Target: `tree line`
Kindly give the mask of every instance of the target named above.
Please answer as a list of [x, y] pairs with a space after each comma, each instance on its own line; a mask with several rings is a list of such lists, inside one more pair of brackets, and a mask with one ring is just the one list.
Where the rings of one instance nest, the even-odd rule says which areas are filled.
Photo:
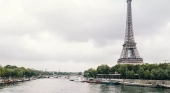
[[21, 78], [25, 77], [28, 78], [33, 76], [37, 76], [43, 73], [41, 72], [43, 71], [40, 71], [28, 68], [14, 66], [10, 65], [5, 65], [7, 66], [2, 67], [4, 66], [0, 66], [0, 77], [4, 79], [6, 78], [10, 78], [8, 77], [13, 78]]
[[52, 71], [54, 72], [50, 71], [52, 72], [48, 71], [43, 71], [27, 68], [14, 66], [12, 65], [5, 65], [7, 66], [2, 67], [4, 66], [0, 66], [0, 78], [4, 79], [13, 78], [24, 78], [22, 77], [29, 78], [35, 76], [35, 77], [40, 76], [40, 77], [44, 75], [48, 75], [46, 76], [51, 75], [55, 75], [53, 74], [58, 75], [68, 75], [75, 74], [80, 75], [83, 73], [81, 72], [77, 72], [79, 73], [73, 72], [58, 72], [54, 71], [56, 72]]
[[120, 74], [122, 78], [127, 79], [144, 79], [161, 80], [170, 80], [170, 64], [166, 63], [162, 63], [160, 64], [148, 64], [138, 65], [122, 64], [118, 64], [114, 66], [110, 67], [108, 65], [104, 64], [97, 67], [97, 69], [92, 68], [88, 68], [90, 69], [84, 71], [84, 76], [87, 77], [92, 77], [96, 78], [97, 74], [106, 74], [104, 75], [113, 74]]

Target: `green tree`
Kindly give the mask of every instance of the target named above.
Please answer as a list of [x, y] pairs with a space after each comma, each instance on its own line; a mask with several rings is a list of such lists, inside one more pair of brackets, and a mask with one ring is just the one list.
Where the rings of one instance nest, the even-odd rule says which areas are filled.
[[127, 78], [130, 79], [134, 79], [135, 77], [135, 72], [133, 70], [129, 71], [128, 69], [127, 74]]
[[107, 65], [103, 64], [103, 65], [97, 67], [97, 73], [100, 74], [105, 74], [105, 75], [107, 79], [107, 76], [110, 72], [110, 67]]
[[0, 68], [0, 77], [4, 77], [5, 73], [5, 71], [3, 67], [1, 65]]
[[91, 68], [87, 70], [86, 73], [88, 76], [88, 77], [92, 77], [96, 78], [97, 75], [97, 71], [95, 69]]
[[118, 70], [121, 65], [119, 64], [118, 64], [114, 66], [116, 71], [116, 72], [120, 72]]
[[125, 79], [127, 75], [127, 65], [121, 65], [118, 70], [122, 77]]
[[167, 69], [169, 65], [166, 63], [161, 63], [160, 65], [159, 63], [159, 68], [163, 69]]
[[148, 70], [147, 69], [144, 73], [144, 75], [145, 79], [149, 79], [150, 77], [150, 71]]
[[129, 73], [130, 75], [130, 79], [134, 79], [135, 77], [135, 73], [132, 69]]
[[129, 64], [127, 64], [127, 70], [131, 71], [134, 70], [135, 65]]
[[140, 65], [134, 65], [134, 68], [133, 69], [136, 74], [138, 73], [138, 69], [140, 68]]
[[167, 67], [167, 71], [168, 77], [167, 77], [170, 81], [170, 66]]
[[16, 77], [20, 78], [24, 76], [23, 71], [22, 69], [18, 68], [15, 69], [16, 75]]
[[116, 70], [117, 70], [115, 66], [112, 66], [110, 69], [110, 73], [115, 74]]
[[6, 68], [10, 69], [12, 69], [19, 68], [17, 66], [7, 65], [3, 67], [6, 69]]
[[98, 74], [109, 74], [110, 70], [110, 67], [107, 65], [103, 65], [105, 64], [102, 65], [97, 67], [97, 70]]
[[7, 77], [5, 78], [11, 77], [12, 71], [13, 70], [6, 68], [8, 69], [4, 69], [4, 77]]
[[151, 72], [151, 79], [159, 79], [157, 78], [158, 76], [158, 71], [156, 69], [152, 69]]
[[141, 66], [138, 71], [138, 75], [139, 79], [144, 79], [144, 70]]
[[30, 76], [31, 78], [31, 69], [26, 69], [25, 72], [25, 76], [29, 78]]
[[151, 73], [152, 68], [153, 69], [158, 69], [160, 67], [156, 64], [149, 64], [148, 69]]
[[164, 80], [168, 78], [168, 74], [167, 70], [165, 70], [160, 68], [157, 70], [158, 74], [157, 72], [158, 76], [159, 81], [160, 80]]
[[85, 70], [84, 73], [84, 77], [89, 77], [88, 74], [89, 74], [88, 70]]

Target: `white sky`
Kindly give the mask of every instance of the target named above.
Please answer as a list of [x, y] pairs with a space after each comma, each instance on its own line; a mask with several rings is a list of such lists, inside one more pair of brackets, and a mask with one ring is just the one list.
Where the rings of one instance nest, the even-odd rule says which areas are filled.
[[[0, 0], [0, 64], [4, 66], [8, 64], [12, 65], [23, 66], [27, 68], [34, 68], [39, 70], [58, 71], [83, 71], [91, 67], [94, 68], [102, 64], [108, 64], [109, 66], [113, 66], [116, 64], [122, 50], [122, 46], [124, 42], [125, 29], [126, 25], [126, 0]], [[132, 0], [132, 6], [133, 20], [135, 39], [140, 56], [143, 57], [145, 63], [161, 63], [165, 60], [170, 60], [170, 11], [169, 0]]]

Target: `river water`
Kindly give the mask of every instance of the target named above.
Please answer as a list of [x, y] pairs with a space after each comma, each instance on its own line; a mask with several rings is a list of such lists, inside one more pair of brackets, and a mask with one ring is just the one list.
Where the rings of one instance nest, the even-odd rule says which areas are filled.
[[40, 79], [26, 82], [10, 85], [0, 86], [0, 93], [170, 93], [170, 89], [153, 88], [141, 87], [128, 86], [116, 85], [117, 86], [113, 85], [97, 84], [84, 83], [80, 82], [69, 81], [68, 79], [58, 79], [52, 78], [54, 79]]

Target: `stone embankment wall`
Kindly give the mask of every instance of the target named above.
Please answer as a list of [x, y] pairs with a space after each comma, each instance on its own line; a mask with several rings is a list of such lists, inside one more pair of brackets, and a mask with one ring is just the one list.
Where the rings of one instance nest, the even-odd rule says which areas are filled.
[[126, 82], [135, 83], [148, 84], [161, 84], [170, 85], [170, 80], [147, 80], [133, 79], [114, 79], [119, 81], [122, 82]]

